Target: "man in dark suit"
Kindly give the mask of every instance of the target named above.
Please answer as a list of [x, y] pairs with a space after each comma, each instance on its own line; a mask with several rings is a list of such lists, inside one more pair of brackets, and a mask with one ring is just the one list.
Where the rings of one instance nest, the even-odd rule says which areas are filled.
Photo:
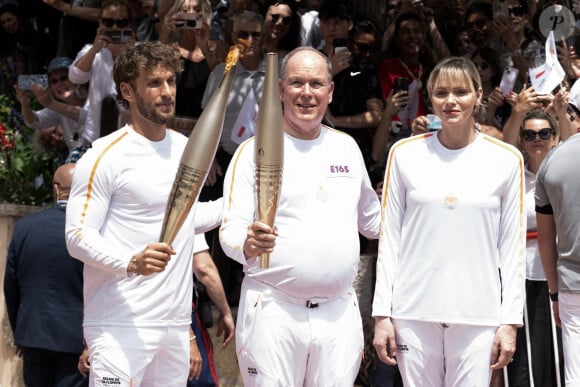
[[83, 347], [82, 318], [83, 298], [82, 263], [69, 255], [65, 243], [65, 212], [75, 164], [65, 164], [56, 170], [53, 179], [53, 189], [55, 205], [48, 209], [22, 218], [17, 222], [8, 252], [4, 288], [8, 313], [18, 355], [23, 357], [25, 383], [28, 387], [35, 386], [75, 387], [88, 385], [88, 381], [77, 371], [77, 362]]

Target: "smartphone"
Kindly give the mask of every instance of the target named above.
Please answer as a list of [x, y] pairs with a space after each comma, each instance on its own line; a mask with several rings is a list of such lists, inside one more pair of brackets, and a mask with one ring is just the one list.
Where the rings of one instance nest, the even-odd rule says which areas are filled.
[[393, 94], [394, 94], [400, 91], [408, 91], [409, 85], [409, 79], [404, 77], [396, 77], [394, 81]]
[[349, 49], [347, 47], [347, 44], [348, 42], [346, 38], [337, 38], [333, 40], [333, 49], [335, 54], [341, 51]]
[[513, 89], [519, 73], [519, 69], [509, 66], [505, 68], [505, 69], [502, 75], [501, 81], [499, 86], [501, 90], [503, 96], [507, 96]]
[[39, 84], [45, 88], [49, 87], [48, 86], [48, 79], [47, 74], [30, 74], [26, 75], [18, 75], [18, 87], [22, 90], [30, 90], [30, 86], [33, 84]]
[[203, 26], [203, 18], [202, 14], [195, 12], [197, 13], [180, 13], [177, 19], [179, 23], [175, 23], [177, 28], [190, 29], [201, 29]]
[[131, 38], [133, 34], [133, 30], [131, 29], [107, 29], [103, 31], [103, 34], [109, 37], [113, 43], [124, 43], [128, 42]]
[[507, 3], [503, 0], [495, 0], [493, 3], [493, 12], [494, 18], [501, 16], [508, 17], [509, 17], [509, 12]]

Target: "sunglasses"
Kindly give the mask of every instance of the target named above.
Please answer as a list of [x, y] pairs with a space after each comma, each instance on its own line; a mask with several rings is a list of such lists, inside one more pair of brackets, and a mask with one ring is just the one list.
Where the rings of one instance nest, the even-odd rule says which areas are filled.
[[520, 5], [520, 6], [515, 7], [511, 8], [508, 8], [508, 13], [511, 14], [512, 14], [517, 17], [523, 16], [526, 12], [524, 7]]
[[535, 130], [527, 129], [523, 130], [521, 134], [522, 138], [526, 141], [534, 141], [536, 137], [537, 136], [538, 136], [543, 140], [548, 140], [552, 137], [553, 131], [551, 128], [544, 128], [536, 132]]
[[485, 62], [477, 63], [479, 62], [473, 62], [476, 67], [479, 68], [484, 71], [488, 69], [489, 68], [489, 64]]
[[56, 84], [59, 82], [64, 82], [68, 80], [68, 75], [62, 75], [59, 77], [50, 78], [49, 81], [52, 84]]
[[272, 14], [271, 17], [273, 24], [276, 24], [281, 18], [282, 20], [282, 24], [286, 25], [290, 25], [292, 22], [292, 17], [290, 16], [283, 16], [279, 14]]
[[109, 18], [101, 18], [100, 20], [103, 25], [108, 28], [111, 28], [115, 26], [118, 28], [124, 28], [129, 26], [131, 22], [132, 21], [128, 18], [115, 19]]
[[250, 37], [250, 34], [254, 40], [256, 40], [261, 39], [262, 35], [262, 32], [256, 31], [237, 31], [236, 33], [238, 37], [238, 38], [246, 40]]
[[474, 28], [481, 29], [479, 30], [483, 29], [486, 25], [486, 20], [482, 19], [480, 19], [466, 24], [467, 29], [470, 30]]

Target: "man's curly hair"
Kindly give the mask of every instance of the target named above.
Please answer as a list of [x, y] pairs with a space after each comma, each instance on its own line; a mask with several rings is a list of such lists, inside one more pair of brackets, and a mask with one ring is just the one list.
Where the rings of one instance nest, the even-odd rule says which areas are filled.
[[124, 108], [128, 108], [129, 104], [122, 96], [120, 85], [123, 82], [130, 84], [135, 89], [135, 82], [141, 72], [148, 72], [159, 66], [166, 69], [172, 70], [177, 74], [183, 70], [183, 64], [179, 55], [171, 46], [157, 41], [147, 41], [135, 45], [122, 52], [115, 61], [113, 72], [113, 77], [116, 85], [117, 95], [117, 99]]

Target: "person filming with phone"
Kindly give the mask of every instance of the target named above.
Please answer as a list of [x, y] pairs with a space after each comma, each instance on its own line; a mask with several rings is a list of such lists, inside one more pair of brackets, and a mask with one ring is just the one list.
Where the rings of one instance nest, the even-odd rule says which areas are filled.
[[[99, 17], [99, 24], [94, 42], [85, 46], [78, 54], [69, 70], [69, 77], [72, 82], [78, 84], [90, 83], [87, 102], [88, 111], [83, 136], [89, 144], [105, 133], [101, 130], [102, 106], [107, 102], [111, 103], [112, 114], [116, 116], [118, 111], [122, 109], [114, 100], [116, 92], [112, 74], [113, 65], [116, 57], [123, 51], [135, 44], [135, 36], [132, 30], [133, 22], [131, 10], [128, 4], [122, 0], [106, 0], [102, 5]], [[109, 128], [108, 131], [117, 130], [119, 121], [113, 118], [113, 129]]]
[[[357, 143], [365, 159], [367, 170], [371, 167], [372, 134], [379, 122], [383, 104], [381, 91], [373, 58], [377, 51], [377, 30], [374, 24], [369, 20], [362, 20], [356, 22], [350, 31], [348, 41], [345, 40], [344, 50], [348, 50], [351, 54], [350, 66], [336, 74], [333, 79], [335, 86], [333, 98], [325, 115], [325, 122], [337, 129], [349, 134]], [[335, 46], [335, 52], [342, 46]]]
[[351, 52], [347, 46], [349, 32], [353, 27], [353, 22], [351, 10], [349, 5], [343, 1], [339, 1], [325, 0], [320, 7], [318, 17], [320, 21], [321, 32], [325, 43], [321, 50], [329, 59], [331, 63], [333, 76], [350, 67], [352, 56]]
[[[86, 98], [85, 91], [73, 84], [68, 77], [68, 70], [73, 61], [65, 57], [57, 57], [50, 61], [47, 71], [47, 86], [35, 83], [15, 85], [16, 94], [21, 107], [21, 112], [26, 123], [29, 127], [39, 130], [58, 125], [61, 127], [68, 150], [67, 162], [75, 162], [84, 152], [88, 146], [82, 136], [83, 124], [86, 118], [86, 110], [83, 106]], [[44, 108], [36, 111], [33, 110], [30, 104], [30, 93], [32, 93]]]

